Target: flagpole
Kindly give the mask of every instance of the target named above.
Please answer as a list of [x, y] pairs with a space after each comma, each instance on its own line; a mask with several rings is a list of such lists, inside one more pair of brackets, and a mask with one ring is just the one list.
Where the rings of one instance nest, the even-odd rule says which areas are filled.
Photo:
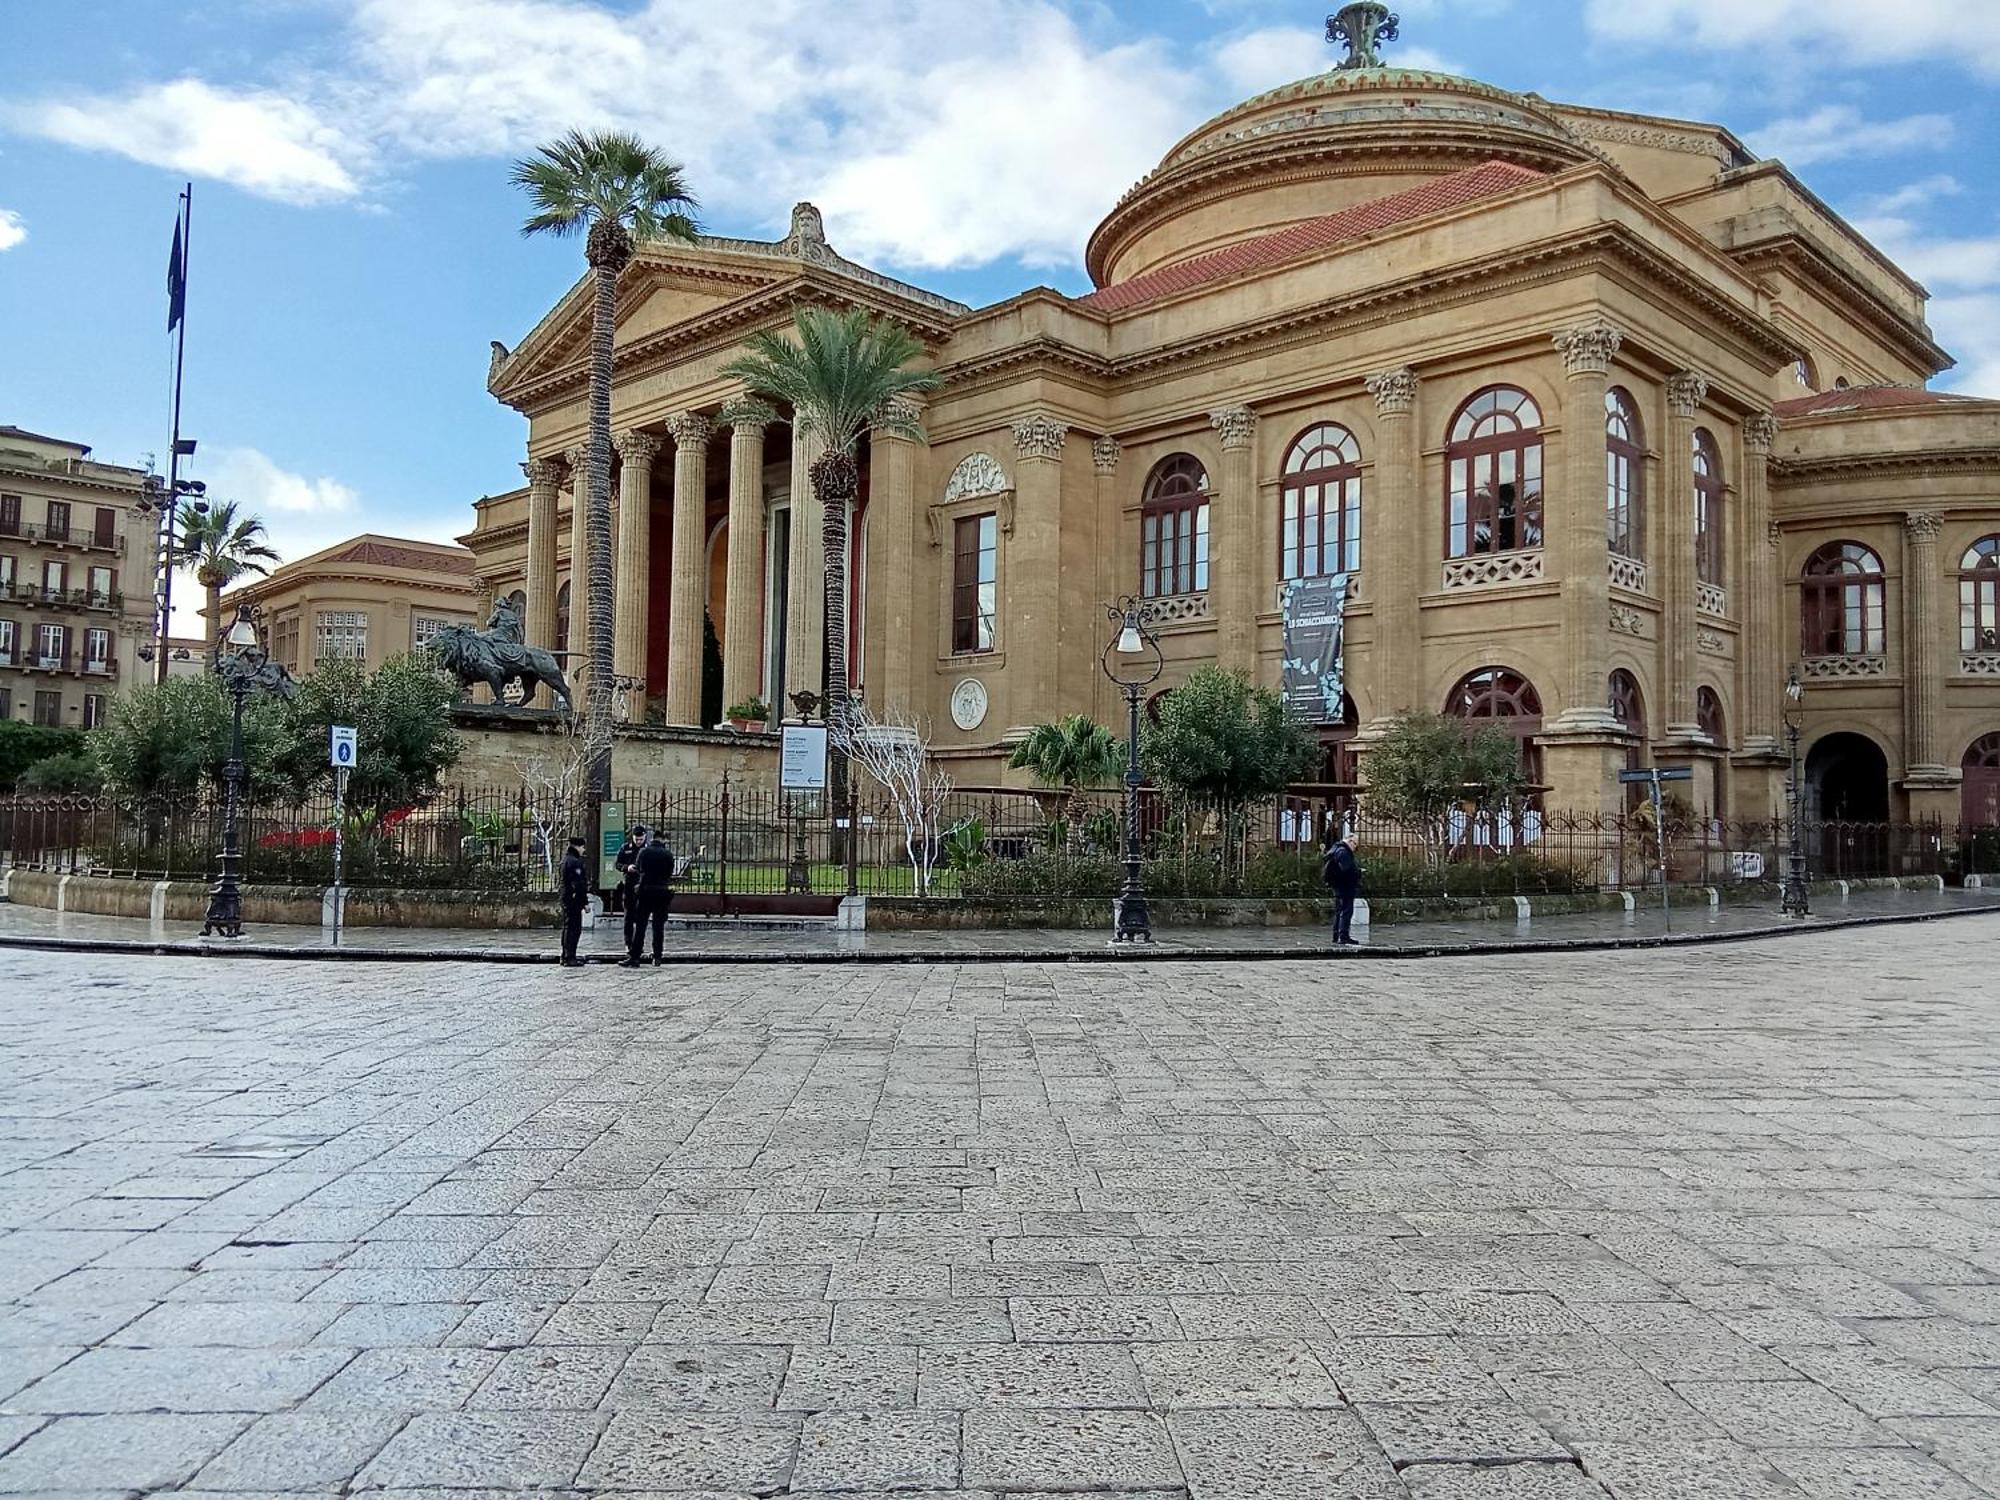
[[172, 587], [176, 561], [176, 517], [180, 497], [178, 469], [182, 455], [181, 426], [182, 388], [186, 337], [185, 286], [191, 254], [191, 211], [192, 183], [187, 182], [181, 195], [176, 237], [180, 250], [179, 272], [182, 291], [176, 323], [176, 347], [172, 404], [169, 476], [166, 500], [161, 514], [163, 531], [155, 661], [155, 684], [164, 684], [168, 677]]

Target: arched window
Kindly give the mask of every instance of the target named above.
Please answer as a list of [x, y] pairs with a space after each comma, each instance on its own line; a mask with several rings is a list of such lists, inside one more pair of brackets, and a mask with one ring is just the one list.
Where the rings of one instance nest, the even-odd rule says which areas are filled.
[[1728, 743], [1723, 709], [1719, 694], [1711, 687], [1705, 685], [1698, 688], [1696, 702], [1697, 725], [1703, 735], [1716, 746], [1726, 747]]
[[1522, 390], [1501, 386], [1482, 391], [1463, 404], [1453, 422], [1446, 452], [1447, 511], [1446, 544], [1448, 557], [1538, 548], [1543, 539], [1541, 414], [1533, 400]]
[[1701, 582], [1720, 587], [1725, 583], [1726, 570], [1723, 468], [1714, 438], [1706, 428], [1696, 428], [1693, 435], [1693, 461], [1696, 533], [1695, 538], [1697, 579]]
[[1607, 487], [1607, 530], [1610, 552], [1636, 561], [1643, 558], [1644, 490], [1644, 436], [1636, 408], [1626, 390], [1614, 387], [1606, 393]]
[[1795, 358], [1793, 369], [1793, 377], [1796, 384], [1808, 391], [1817, 391], [1819, 387], [1814, 363], [1809, 355], [1802, 353]]
[[1361, 476], [1359, 447], [1351, 431], [1336, 424], [1323, 424], [1309, 429], [1294, 442], [1285, 459], [1281, 491], [1280, 575], [1284, 580], [1354, 572], [1360, 565]]
[[1809, 656], [1872, 655], [1884, 652], [1884, 583], [1881, 561], [1869, 548], [1853, 542], [1829, 542], [1817, 550], [1804, 565], [1801, 584], [1802, 653]]
[[[1618, 669], [1611, 672], [1608, 683], [1608, 704], [1611, 712], [1621, 728], [1635, 738], [1626, 750], [1626, 769], [1638, 769], [1644, 766], [1647, 735], [1642, 694], [1636, 679], [1629, 671]], [[1629, 793], [1637, 789], [1633, 787], [1628, 789], [1628, 801], [1632, 800]]]
[[565, 581], [558, 590], [556, 600], [555, 643], [557, 649], [566, 649], [570, 637], [571, 615], [571, 584]]
[[2000, 533], [1981, 538], [1972, 544], [1961, 559], [1960, 578], [1961, 650], [1968, 653], [2000, 651]]
[[1147, 597], [1163, 597], [1203, 592], [1208, 588], [1209, 556], [1209, 481], [1201, 462], [1188, 454], [1173, 454], [1156, 464], [1145, 485], [1141, 523], [1141, 593]]
[[525, 618], [526, 600], [525, 590], [517, 588], [509, 593], [506, 597], [509, 605], [515, 612]]
[[1521, 768], [1524, 779], [1534, 785], [1542, 781], [1541, 752], [1532, 739], [1541, 727], [1542, 703], [1534, 686], [1518, 673], [1503, 667], [1486, 667], [1465, 676], [1454, 688], [1445, 703], [1444, 712], [1466, 719], [1492, 721], [1515, 736], [1522, 744]]
[[1962, 825], [1966, 830], [2000, 828], [2000, 730], [1982, 736], [1969, 746], [1962, 759]]

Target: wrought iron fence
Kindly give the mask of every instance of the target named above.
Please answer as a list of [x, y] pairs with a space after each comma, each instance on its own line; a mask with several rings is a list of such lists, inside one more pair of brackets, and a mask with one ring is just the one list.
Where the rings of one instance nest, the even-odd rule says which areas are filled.
[[[1645, 887], [1669, 884], [1726, 886], [1778, 880], [1789, 840], [1783, 820], [1668, 819], [1664, 852], [1649, 810], [1618, 816], [1535, 811], [1453, 821], [1430, 834], [1304, 795], [1249, 807], [1181, 801], [1144, 788], [1138, 810], [1146, 888], [1157, 896], [1318, 898], [1319, 840], [1330, 809], [1354, 832], [1372, 894], [1483, 896], [1555, 894]], [[1123, 808], [1119, 792], [963, 788], [947, 796], [926, 849], [915, 847], [893, 803], [873, 787], [859, 792], [853, 827], [831, 817], [825, 801], [727, 781], [702, 790], [619, 789], [628, 823], [658, 827], [689, 864], [678, 895], [682, 910], [752, 911], [773, 898], [812, 898], [828, 906], [848, 889], [850, 860], [857, 891], [874, 896], [913, 895], [928, 864], [931, 896], [1110, 896], [1122, 878]], [[421, 808], [348, 812], [344, 825], [344, 877], [355, 886], [547, 891], [576, 816], [547, 794], [489, 789], [451, 790]], [[0, 798], [0, 858], [19, 865], [150, 878], [204, 879], [215, 870], [224, 810], [216, 795], [145, 798], [16, 794]], [[2000, 875], [2000, 827], [1962, 829], [1940, 824], [1815, 822], [1805, 828], [1805, 849], [1812, 878]], [[281, 884], [331, 883], [335, 808], [323, 796], [303, 803], [259, 803], [244, 809], [241, 836], [247, 880]]]

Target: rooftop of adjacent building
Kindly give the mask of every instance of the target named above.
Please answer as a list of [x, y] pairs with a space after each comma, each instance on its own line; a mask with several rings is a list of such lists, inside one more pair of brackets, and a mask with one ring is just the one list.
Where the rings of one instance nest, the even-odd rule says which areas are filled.
[[385, 582], [423, 584], [457, 590], [469, 589], [475, 570], [474, 554], [460, 545], [365, 533], [293, 560], [281, 563], [267, 575], [243, 582], [230, 592], [230, 599], [263, 597], [309, 577], [332, 575], [376, 576]]
[[56, 477], [102, 481], [136, 486], [145, 471], [132, 466], [112, 464], [92, 459], [90, 445], [39, 433], [11, 424], [0, 424], [0, 469], [17, 474], [44, 474]]
[[1775, 404], [1773, 411], [1780, 419], [1792, 420], [1852, 413], [1949, 406], [1984, 406], [1996, 404], [1987, 398], [1908, 386], [1886, 385], [1866, 385], [1839, 388]]

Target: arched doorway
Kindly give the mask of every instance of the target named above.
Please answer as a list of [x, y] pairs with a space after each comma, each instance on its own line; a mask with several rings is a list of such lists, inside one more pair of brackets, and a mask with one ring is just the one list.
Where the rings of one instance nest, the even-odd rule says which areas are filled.
[[1961, 763], [1963, 780], [1961, 793], [1962, 825], [1969, 829], [2000, 829], [2000, 730], [1974, 740], [1965, 752]]
[[1871, 739], [1857, 733], [1840, 732], [1827, 735], [1813, 744], [1806, 758], [1805, 779], [1811, 817], [1821, 822], [1887, 822], [1889, 817], [1889, 778], [1885, 754]]

